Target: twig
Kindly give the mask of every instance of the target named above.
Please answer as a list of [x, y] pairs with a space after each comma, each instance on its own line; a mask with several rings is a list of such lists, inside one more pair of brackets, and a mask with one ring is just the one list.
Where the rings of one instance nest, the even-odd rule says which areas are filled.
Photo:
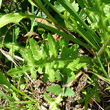
[[91, 99], [98, 105], [101, 110], [104, 110], [93, 98]]
[[75, 77], [75, 79], [67, 84], [64, 85], [64, 87], [71, 87], [82, 74], [84, 72], [80, 71]]

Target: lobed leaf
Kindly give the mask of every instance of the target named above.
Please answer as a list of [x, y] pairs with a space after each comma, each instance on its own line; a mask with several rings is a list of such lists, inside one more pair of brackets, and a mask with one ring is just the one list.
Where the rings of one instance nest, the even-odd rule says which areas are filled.
[[55, 74], [55, 76], [58, 81], [62, 81], [63, 79], [60, 73], [57, 71]]
[[48, 101], [50, 103], [54, 102], [54, 98], [53, 100], [45, 91], [44, 95], [44, 99]]
[[64, 82], [67, 83], [68, 83], [74, 80], [75, 78], [75, 74], [71, 69], [63, 68], [62, 75], [63, 73], [65, 77], [63, 79]]
[[50, 67], [52, 66], [48, 65], [44, 68], [47, 69], [45, 71], [48, 76], [49, 81], [52, 82], [54, 81], [55, 77], [55, 71]]
[[32, 66], [32, 68], [35, 64], [35, 61], [33, 57], [32, 53], [30, 49], [26, 49], [24, 50], [20, 50], [20, 52], [23, 58], [27, 61], [28, 65], [28, 66]]
[[40, 50], [41, 48], [41, 54], [40, 55], [43, 60], [46, 60], [47, 57], [49, 57], [49, 50], [48, 45], [45, 44], [44, 46], [42, 43]]
[[55, 59], [58, 55], [58, 53], [57, 46], [53, 37], [49, 32], [48, 37], [49, 48], [50, 50], [51, 56], [54, 56]]
[[8, 75], [10, 75], [12, 77], [17, 77], [18, 78], [24, 74], [24, 72], [31, 70], [30, 69], [30, 67], [26, 66], [17, 67], [19, 66], [15, 67], [17, 68], [13, 68], [8, 71]]
[[31, 76], [33, 80], [36, 80], [37, 74], [36, 72], [38, 71], [33, 67], [31, 68], [30, 69]]
[[78, 57], [78, 51], [79, 45], [77, 44], [75, 44], [71, 46], [70, 49], [72, 52], [71, 53], [71, 57], [76, 58]]
[[79, 64], [80, 59], [78, 58], [74, 60], [72, 61], [74, 62], [69, 63], [66, 68], [68, 68], [72, 70], [78, 65], [76, 64]]
[[40, 53], [39, 50], [39, 46], [34, 39], [30, 39], [29, 44], [30, 42], [30, 48], [32, 52], [33, 56], [35, 60], [39, 60], [41, 57], [39, 53]]
[[63, 93], [63, 91], [61, 87], [59, 86], [61, 85], [55, 84], [57, 85], [50, 86], [47, 88], [47, 92], [48, 91], [56, 95], [58, 95], [62, 93]]
[[66, 96], [70, 97], [74, 97], [75, 95], [75, 93], [73, 92], [74, 91], [69, 88], [70, 87], [65, 87], [64, 92], [64, 96], [68, 97]]
[[60, 95], [56, 98], [54, 99], [50, 98], [50, 97], [45, 91], [44, 95], [44, 99], [47, 100], [50, 105], [49, 110], [60, 110], [59, 103], [60, 105], [60, 103], [63, 99], [62, 100], [62, 95]]

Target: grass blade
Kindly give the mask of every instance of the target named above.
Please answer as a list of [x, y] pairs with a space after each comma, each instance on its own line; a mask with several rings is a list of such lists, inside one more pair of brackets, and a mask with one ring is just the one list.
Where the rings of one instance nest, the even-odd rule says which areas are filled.
[[55, 29], [55, 28], [50, 27], [46, 25], [39, 23], [40, 25], [47, 29], [49, 29], [49, 30], [59, 34], [60, 35], [70, 40], [83, 46], [91, 49], [92, 47], [91, 46], [86, 44], [79, 40], [75, 38], [74, 38], [71, 36], [65, 33]]
[[[68, 10], [68, 11], [75, 19], [76, 20], [83, 26], [84, 26], [89, 33], [90, 33], [93, 38], [91, 42], [94, 43], [92, 42], [96, 42], [96, 44], [98, 44], [99, 39], [100, 40], [93, 30], [90, 28], [89, 27], [79, 16], [75, 11], [74, 8], [72, 8], [70, 3], [66, 0], [58, 0], [61, 5], [67, 10]], [[95, 46], [98, 48], [98, 45], [94, 45]], [[89, 36], [88, 35], [88, 37], [89, 37]]]
[[109, 77], [103, 66], [99, 57], [97, 57], [99, 63], [105, 76], [106, 78], [110, 78]]
[[13, 110], [18, 110], [18, 108], [17, 108], [16, 107], [10, 100], [3, 91], [0, 90], [0, 94], [4, 97], [6, 98], [6, 99], [10, 104], [11, 105], [15, 108], [17, 109], [15, 109]]
[[[89, 37], [90, 36], [90, 34], [87, 35], [87, 34], [85, 35], [85, 33], [87, 33], [87, 31], [84, 31], [84, 29], [81, 27], [81, 25], [80, 26], [78, 26], [78, 29], [73, 29], [81, 35], [94, 49], [98, 49], [96, 48], [98, 46], [95, 44], [95, 42], [90, 42], [93, 41], [93, 38], [92, 37]], [[48, 0], [45, 0], [45, 1], [54, 11], [57, 12], [58, 15], [62, 18], [72, 27], [74, 27], [75, 28], [72, 23], [70, 23], [70, 21], [65, 17]], [[72, 10], [72, 7], [71, 7]], [[83, 29], [81, 30], [81, 29]], [[83, 30], [83, 31], [82, 30]], [[83, 31], [84, 31], [84, 32]], [[83, 32], [83, 33], [82, 32]], [[88, 36], [88, 37], [87, 37]]]

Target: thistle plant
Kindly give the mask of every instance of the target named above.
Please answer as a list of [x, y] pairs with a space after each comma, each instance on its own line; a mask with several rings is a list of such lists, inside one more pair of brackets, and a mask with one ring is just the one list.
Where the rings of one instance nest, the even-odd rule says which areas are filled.
[[[58, 110], [60, 109], [59, 105], [63, 99], [63, 97], [74, 97], [75, 95], [74, 91], [71, 88], [63, 86], [73, 81], [74, 81], [76, 76], [81, 69], [82, 68], [87, 68], [87, 72], [92, 73], [100, 79], [108, 83], [110, 82], [109, 76], [109, 72], [106, 68], [110, 61], [110, 54], [109, 50], [110, 38], [110, 2], [106, 0], [93, 0], [89, 1], [85, 0], [54, 0], [56, 1], [48, 0], [28, 0], [31, 5], [31, 9], [32, 13], [25, 14], [21, 12], [20, 14], [18, 7], [16, 13], [8, 13], [4, 15], [0, 18], [0, 32], [2, 32], [3, 28], [9, 24], [11, 25], [10, 30], [13, 26], [13, 36], [11, 41], [6, 42], [6, 37], [2, 42], [0, 51], [7, 59], [14, 63], [15, 67], [12, 64], [11, 69], [8, 70], [7, 74], [13, 78], [17, 79], [21, 78], [26, 75], [32, 82], [36, 80], [38, 74], [43, 75], [43, 81], [46, 83], [49, 79], [50, 83], [56, 80], [63, 83], [63, 85], [58, 85], [58, 84], [48, 87], [47, 91], [52, 93], [56, 95], [57, 97], [53, 99], [45, 92], [44, 95], [44, 99], [47, 100], [50, 105], [49, 110]], [[3, 74], [4, 73], [0, 73], [0, 76], [3, 77], [3, 82], [0, 78], [0, 84], [5, 85], [10, 89], [18, 92], [26, 97], [38, 106], [40, 103], [36, 100], [27, 95], [23, 92], [16, 88], [11, 84], [9, 82]], [[25, 46], [21, 46], [18, 42], [18, 37], [20, 34], [20, 30], [21, 28], [30, 33], [27, 41]], [[81, 100], [85, 103], [86, 110], [88, 103], [86, 103], [88, 99], [89, 95], [86, 93], [91, 90], [95, 92], [91, 96], [91, 100], [94, 96], [94, 94], [99, 95], [99, 92], [96, 91], [98, 87], [94, 89], [88, 87], [89, 89], [82, 91], [82, 95], [87, 97]], [[40, 35], [41, 40], [37, 42], [34, 37], [30, 37], [32, 32], [34, 31], [37, 26], [37, 31]], [[31, 26], [30, 31], [21, 20], [27, 19], [31, 21]], [[79, 54], [78, 48], [83, 47], [88, 53], [93, 56]], [[53, 36], [57, 33], [60, 37], [56, 42]], [[2, 48], [5, 47], [9, 49], [9, 53]], [[39, 16], [39, 10], [42, 12], [43, 16]], [[69, 41], [73, 43], [72, 46], [69, 45]], [[15, 59], [23, 61], [24, 62], [17, 61], [16, 63]], [[100, 103], [99, 97], [95, 97]], [[16, 51], [20, 56], [15, 55]], [[2, 6], [2, 2], [0, 2], [0, 7]], [[7, 36], [9, 29], [5, 34]], [[14, 107], [16, 105], [10, 104]], [[12, 25], [9, 23], [15, 23]], [[90, 79], [91, 83], [94, 83]], [[59, 91], [55, 91], [56, 88]], [[14, 1], [15, 4], [18, 3]]]

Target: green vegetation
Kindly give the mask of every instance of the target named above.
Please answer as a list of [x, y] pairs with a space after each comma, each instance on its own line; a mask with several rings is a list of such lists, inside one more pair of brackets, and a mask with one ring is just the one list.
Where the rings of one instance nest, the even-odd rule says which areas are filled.
[[[61, 103], [65, 101], [68, 97], [76, 97], [79, 93], [81, 97], [77, 100], [77, 103], [81, 103], [84, 110], [88, 110], [87, 109], [91, 104], [96, 103], [96, 104], [101, 102], [101, 88], [99, 84], [101, 80], [106, 84], [105, 89], [103, 86], [103, 91], [108, 90], [110, 82], [110, 30], [110, 4], [109, 0], [27, 0], [11, 0], [5, 1], [0, 0], [0, 52], [1, 50], [0, 59], [0, 94], [1, 100], [6, 100], [6, 104], [4, 106], [0, 106], [0, 109], [18, 110], [22, 109], [31, 110], [37, 110], [41, 109], [40, 107], [51, 110], [59, 110], [62, 108]], [[82, 88], [75, 89], [75, 83], [80, 82], [81, 76], [85, 75], [85, 80], [81, 81], [85, 83]], [[46, 105], [41, 101], [42, 97], [48, 105]], [[46, 90], [42, 91], [41, 87], [45, 88]], [[36, 83], [36, 81], [40, 81], [40, 83]], [[99, 108], [103, 109], [100, 105]], [[80, 50], [84, 52], [82, 54]], [[39, 92], [43, 92], [43, 95]], [[46, 87], [43, 86], [47, 84]], [[51, 96], [54, 94], [54, 97]], [[39, 86], [40, 84], [42, 87]]]

